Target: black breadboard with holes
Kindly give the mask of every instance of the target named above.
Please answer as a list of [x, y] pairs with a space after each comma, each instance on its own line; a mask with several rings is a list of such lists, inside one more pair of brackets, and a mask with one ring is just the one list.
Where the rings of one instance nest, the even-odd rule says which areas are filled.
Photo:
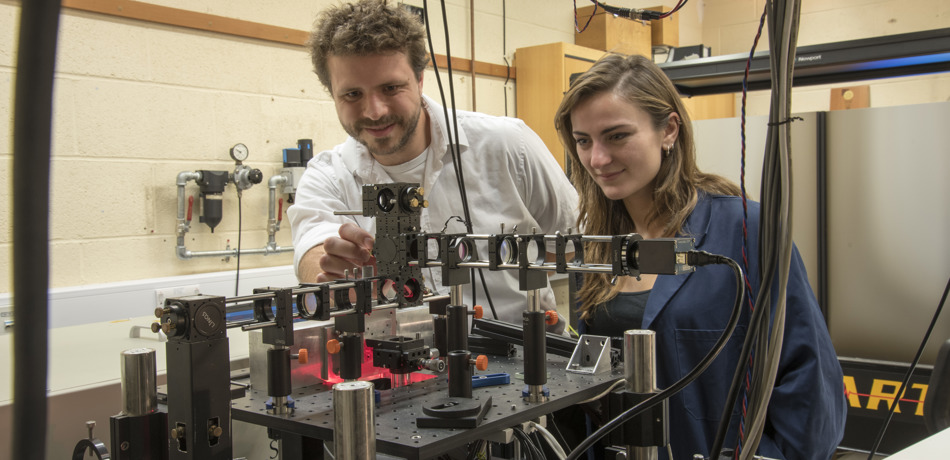
[[[479, 427], [469, 429], [419, 428], [416, 424], [416, 418], [424, 416], [423, 408], [444, 401], [448, 393], [447, 374], [408, 386], [379, 392], [381, 401], [376, 405], [376, 448], [378, 453], [413, 459], [433, 458], [477, 440], [487, 438], [503, 430], [597, 396], [622, 376], [622, 369], [596, 375], [571, 374], [565, 371], [568, 359], [563, 357], [548, 355], [547, 369], [548, 375], [546, 386], [550, 393], [548, 400], [542, 403], [528, 403], [521, 397], [525, 386], [521, 376], [524, 369], [520, 351], [513, 357], [490, 356], [487, 371], [476, 371], [474, 375], [505, 373], [511, 374], [510, 384], [473, 389], [473, 401], [486, 401], [491, 398], [491, 405]], [[232, 404], [233, 419], [311, 438], [332, 441], [334, 422], [332, 390], [321, 385], [297, 389], [291, 396], [297, 404], [292, 415], [272, 415], [267, 412], [264, 405], [268, 398], [264, 390], [252, 390], [243, 398], [234, 400]]]

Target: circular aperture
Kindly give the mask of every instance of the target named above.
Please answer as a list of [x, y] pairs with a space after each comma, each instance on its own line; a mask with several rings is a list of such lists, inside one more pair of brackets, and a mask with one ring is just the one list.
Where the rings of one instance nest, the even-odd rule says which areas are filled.
[[393, 210], [395, 206], [395, 195], [393, 191], [387, 188], [382, 188], [379, 192], [377, 196], [377, 203], [379, 207], [382, 211], [387, 213]]

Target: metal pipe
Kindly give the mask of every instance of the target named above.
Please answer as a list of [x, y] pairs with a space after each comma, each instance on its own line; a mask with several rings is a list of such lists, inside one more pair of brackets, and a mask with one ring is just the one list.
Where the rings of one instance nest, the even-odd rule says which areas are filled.
[[254, 294], [242, 296], [238, 296], [224, 299], [226, 304], [230, 304], [251, 301], [257, 300], [274, 299], [275, 297], [274, 293], [268, 292], [269, 293]]
[[[656, 393], [655, 357], [655, 332], [651, 330], [626, 330], [624, 334], [624, 363], [625, 389], [630, 392], [642, 394]], [[643, 447], [627, 445], [627, 459], [634, 460], [654, 460], [658, 458], [658, 451], [657, 446]]]
[[286, 185], [291, 181], [286, 172], [271, 177], [268, 182], [269, 203], [268, 218], [268, 236], [267, 247], [276, 249], [278, 247], [276, 243], [276, 233], [279, 229], [280, 224], [275, 213], [277, 189], [278, 185]]
[[334, 431], [334, 440], [335, 458], [349, 460], [376, 459], [376, 454], [375, 440], [376, 436], [375, 427], [376, 423], [374, 411], [374, 387], [371, 382], [363, 381], [340, 382], [333, 386]]
[[463, 302], [463, 296], [462, 285], [455, 285], [450, 287], [450, 295], [449, 293], [450, 300], [450, 304], [455, 305], [461, 305]]
[[527, 312], [534, 312], [541, 311], [541, 301], [538, 289], [532, 289], [527, 291]]
[[523, 313], [524, 349], [525, 358], [524, 363], [524, 380], [528, 387], [528, 402], [533, 403], [545, 402], [546, 398], [543, 393], [543, 386], [546, 381], [546, 369], [545, 318], [541, 308], [541, 297], [538, 289], [527, 290], [527, 310]]
[[453, 350], [448, 352], [447, 360], [448, 362], [449, 398], [472, 398], [472, 367], [471, 352], [467, 350]]
[[[179, 259], [185, 260], [197, 257], [235, 257], [239, 255], [267, 255], [293, 251], [293, 247], [283, 247], [277, 246], [275, 236], [271, 231], [270, 220], [268, 228], [268, 243], [264, 248], [246, 249], [234, 249], [203, 251], [189, 251], [185, 245], [185, 235], [190, 229], [190, 223], [186, 220], [185, 189], [188, 181], [199, 181], [202, 176], [200, 172], [194, 171], [183, 171], [178, 174], [176, 182], [177, 188], [177, 230], [176, 253]], [[269, 217], [274, 220], [275, 198], [272, 194]], [[269, 182], [279, 182], [278, 177], [283, 178], [284, 184], [288, 179], [283, 176], [273, 176]], [[276, 191], [272, 187], [271, 194]], [[276, 232], [276, 222], [273, 231]]]
[[[257, 322], [253, 319], [249, 320], [248, 320], [227, 323], [227, 328], [235, 328], [240, 327], [244, 332], [264, 328], [277, 325], [274, 321]], [[275, 296], [271, 293], [256, 294], [225, 299], [226, 304], [236, 303], [246, 301], [271, 299]], [[373, 307], [372, 311], [395, 308], [400, 305], [394, 301], [394, 303], [380, 304]], [[323, 286], [319, 287], [311, 287], [293, 291], [291, 295], [297, 295], [303, 293], [314, 292], [326, 287]], [[424, 301], [435, 301], [447, 299], [451, 296], [445, 295], [431, 295], [422, 297]], [[353, 309], [331, 311], [331, 318], [347, 314], [353, 314]], [[353, 287], [354, 283], [346, 283], [338, 285], [333, 285], [332, 289], [337, 289]]]
[[447, 306], [446, 325], [446, 344], [448, 352], [468, 349], [468, 309], [463, 305], [453, 304]]
[[177, 248], [177, 254], [180, 259], [189, 259], [197, 257], [236, 257], [240, 252], [240, 255], [267, 255], [276, 254], [293, 251], [293, 247], [279, 247], [272, 248], [268, 247], [251, 249], [242, 249], [238, 252], [237, 248], [233, 249], [202, 251], [189, 251], [184, 245], [184, 236], [180, 236]]
[[[178, 174], [176, 182], [177, 186], [177, 246], [184, 249], [184, 241], [185, 235], [190, 229], [190, 222], [186, 220], [185, 201], [185, 187], [188, 181], [197, 181], [201, 179], [201, 173], [194, 171], [183, 171]], [[179, 249], [179, 257], [181, 257], [181, 252]]]
[[156, 350], [149, 348], [137, 348], [123, 351], [121, 355], [121, 382], [120, 386], [122, 398], [121, 413], [130, 416], [140, 416], [150, 414], [156, 411], [158, 402], [157, 393], [156, 366]]

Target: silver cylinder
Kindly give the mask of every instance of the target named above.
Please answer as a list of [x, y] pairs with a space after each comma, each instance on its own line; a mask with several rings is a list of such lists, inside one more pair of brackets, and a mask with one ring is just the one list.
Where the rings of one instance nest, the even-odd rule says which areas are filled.
[[450, 298], [450, 305], [463, 305], [463, 285], [454, 285], [450, 286], [450, 290], [449, 294]]
[[538, 289], [532, 289], [527, 291], [527, 312], [534, 312], [541, 311], [541, 296]]
[[395, 388], [403, 387], [409, 385], [410, 381], [408, 373], [393, 373], [391, 378], [392, 386]]
[[543, 385], [528, 385], [528, 394], [527, 401], [530, 403], [542, 403], [547, 401], [547, 397], [543, 394]]
[[334, 384], [333, 389], [334, 429], [334, 440], [335, 458], [339, 460], [367, 460], [376, 458], [375, 439], [375, 421], [374, 388], [372, 382], [362, 381], [351, 381]]
[[[625, 387], [627, 391], [643, 394], [656, 392], [655, 357], [655, 332], [651, 330], [626, 330], [624, 334], [624, 361]], [[654, 460], [658, 458], [658, 451], [656, 447], [647, 447], [627, 446], [627, 460]]]
[[139, 416], [153, 413], [157, 408], [156, 354], [152, 348], [137, 348], [123, 351], [121, 355], [121, 376], [122, 414], [130, 416]]

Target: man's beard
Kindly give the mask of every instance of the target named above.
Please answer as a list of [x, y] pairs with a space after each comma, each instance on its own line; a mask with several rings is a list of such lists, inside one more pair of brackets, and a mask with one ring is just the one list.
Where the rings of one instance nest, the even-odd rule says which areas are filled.
[[[417, 110], [408, 121], [401, 117], [395, 115], [384, 117], [378, 120], [362, 119], [357, 121], [351, 126], [344, 126], [345, 131], [352, 137], [367, 148], [368, 151], [375, 157], [391, 155], [403, 149], [409, 143], [417, 128], [422, 109], [421, 103]], [[376, 142], [371, 143], [359, 135], [366, 126], [372, 126], [387, 125], [391, 123], [395, 123], [397, 127], [401, 127], [404, 131], [402, 136], [394, 143], [387, 147], [380, 148]], [[372, 142], [377, 140], [370, 136]], [[390, 138], [384, 138], [385, 141]]]

